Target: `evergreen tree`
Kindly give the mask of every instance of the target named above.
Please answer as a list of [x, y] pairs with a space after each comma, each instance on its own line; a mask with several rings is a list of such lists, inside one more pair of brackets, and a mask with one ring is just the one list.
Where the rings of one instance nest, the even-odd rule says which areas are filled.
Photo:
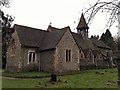
[[13, 29], [11, 28], [11, 24], [14, 19], [13, 20], [12, 16], [7, 15], [6, 17], [2, 11], [1, 10], [2, 14], [2, 24], [1, 22], [2, 26], [2, 68], [4, 69], [6, 66], [6, 56], [7, 48], [9, 44], [11, 38], [12, 32], [13, 34]]
[[101, 40], [113, 50], [116, 50], [116, 45], [114, 40], [113, 39], [111, 32], [110, 32], [108, 28], [105, 33], [103, 33], [100, 39]]
[[119, 36], [117, 43], [118, 50], [120, 50], [120, 38]]
[[[6, 16], [2, 10], [0, 10], [0, 16], [1, 14], [0, 21], [0, 25], [2, 29], [2, 68], [4, 69], [6, 66], [6, 56], [7, 48], [9, 44], [11, 38], [12, 32], [13, 34], [13, 29], [11, 29], [11, 23], [13, 22], [14, 18], [10, 15], [7, 14]], [[10, 1], [11, 0], [1, 0], [0, 2], [0, 6], [5, 7], [9, 7]]]

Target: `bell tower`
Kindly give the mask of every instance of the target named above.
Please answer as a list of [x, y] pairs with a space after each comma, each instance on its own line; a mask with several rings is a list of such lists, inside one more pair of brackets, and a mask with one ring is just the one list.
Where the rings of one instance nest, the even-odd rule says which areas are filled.
[[80, 19], [80, 20], [76, 29], [77, 29], [77, 33], [81, 35], [83, 38], [84, 39], [88, 39], [88, 30], [89, 28], [84, 17], [83, 12]]

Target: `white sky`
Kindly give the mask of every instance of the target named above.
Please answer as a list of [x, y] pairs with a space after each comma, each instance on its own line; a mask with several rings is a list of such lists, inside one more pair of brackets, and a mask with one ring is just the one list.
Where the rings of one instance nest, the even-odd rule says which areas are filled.
[[[11, 15], [15, 16], [14, 24], [18, 24], [27, 26], [41, 29], [46, 30], [48, 26], [50, 23], [51, 21], [53, 27], [62, 28], [67, 26], [71, 26], [70, 27], [73, 32], [76, 32], [76, 28], [79, 21], [78, 18], [80, 18], [82, 12], [82, 8], [84, 13], [85, 9], [85, 7], [89, 7], [89, 4], [93, 4], [98, 0], [12, 0], [11, 7], [7, 9], [3, 9], [5, 12]], [[104, 32], [106, 31], [102, 29], [104, 28], [106, 19], [105, 14], [103, 14], [99, 13], [96, 17], [92, 23], [89, 27], [89, 36], [94, 35], [100, 35]], [[116, 27], [117, 23], [111, 28], [113, 29], [110, 30], [113, 35], [113, 36], [118, 32], [118, 28]], [[75, 21], [76, 23], [73, 22]]]

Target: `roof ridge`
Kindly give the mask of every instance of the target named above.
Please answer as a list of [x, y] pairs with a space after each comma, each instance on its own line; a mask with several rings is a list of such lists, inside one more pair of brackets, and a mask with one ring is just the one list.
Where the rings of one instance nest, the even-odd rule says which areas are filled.
[[31, 27], [23, 25], [18, 24], [14, 24], [13, 28], [17, 27], [16, 26], [20, 27], [29, 28], [35, 30], [37, 30], [47, 32], [47, 31], [42, 29]]
[[49, 25], [48, 28], [51, 27], [49, 28], [59, 29], [61, 28], [52, 27], [54, 26]]
[[60, 29], [69, 28], [70, 30], [70, 26], [66, 26]]
[[56, 29], [60, 30], [68, 28], [70, 29], [70, 26], [66, 26], [62, 28], [52, 27], [54, 26], [49, 25], [48, 28], [50, 27]]

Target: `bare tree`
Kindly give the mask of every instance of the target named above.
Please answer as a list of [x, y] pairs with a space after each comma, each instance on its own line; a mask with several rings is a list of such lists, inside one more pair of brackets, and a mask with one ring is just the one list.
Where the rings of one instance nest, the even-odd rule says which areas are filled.
[[9, 7], [10, 3], [11, 0], [0, 0], [0, 7], [4, 7], [2, 6], [6, 7]]
[[[110, 30], [110, 27], [116, 22], [114, 21], [118, 21], [120, 17], [118, 17], [118, 15], [120, 12], [120, 1], [118, 0], [109, 0], [105, 1], [105, 0], [104, 1], [100, 0], [96, 0], [98, 1], [93, 5], [88, 8], [84, 14], [87, 14], [85, 15], [89, 17], [87, 17], [88, 23], [89, 24], [93, 23], [92, 22], [92, 21], [96, 15], [97, 13], [101, 11], [102, 13], [106, 12], [105, 13], [109, 14], [108, 20], [105, 27], [109, 28]], [[117, 60], [118, 64], [117, 62], [118, 66], [118, 85], [120, 85], [120, 55], [119, 57], [120, 53], [120, 48], [119, 44], [120, 42], [119, 39], [117, 44], [118, 44], [117, 48], [118, 46], [118, 51], [116, 52], [117, 56]], [[117, 23], [119, 23], [118, 26], [118, 34], [120, 34], [119, 30], [120, 28], [120, 22]]]
[[93, 5], [92, 5], [88, 8], [87, 9], [84, 14], [86, 14], [88, 23], [90, 25], [91, 24], [93, 19], [94, 19], [98, 12], [100, 12], [104, 13], [105, 12], [107, 14], [109, 14], [108, 20], [105, 26], [105, 27], [109, 28], [113, 25], [116, 20], [118, 20], [117, 16], [118, 10], [120, 7], [120, 5], [118, 5], [119, 1], [120, 0], [110, 0], [104, 1], [106, 0], [102, 1], [104, 0], [99, 0]]

